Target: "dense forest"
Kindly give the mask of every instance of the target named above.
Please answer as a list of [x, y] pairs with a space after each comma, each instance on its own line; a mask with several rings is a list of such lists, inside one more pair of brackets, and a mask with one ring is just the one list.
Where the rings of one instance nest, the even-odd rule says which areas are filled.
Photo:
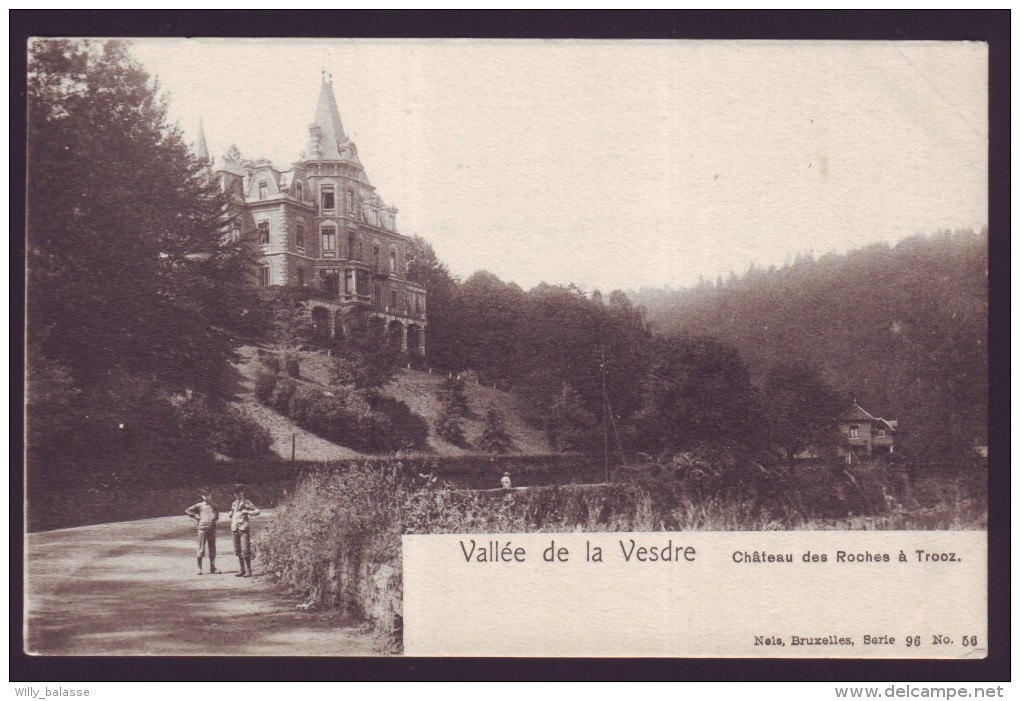
[[987, 442], [988, 370], [988, 232], [959, 231], [912, 237], [895, 245], [877, 244], [843, 255], [805, 256], [779, 269], [760, 270], [752, 266], [745, 274], [683, 290], [643, 290], [630, 296], [644, 308], [657, 334], [680, 332], [709, 335], [739, 350], [758, 385], [776, 365], [793, 362], [816, 368], [826, 382], [880, 417], [899, 419], [903, 431], [902, 446], [912, 454], [935, 460]]
[[614, 445], [654, 454], [705, 443], [788, 455], [812, 442], [832, 442], [835, 419], [855, 399], [875, 415], [901, 421], [903, 453], [921, 460], [955, 459], [987, 441], [987, 233], [948, 232], [906, 239], [896, 245], [878, 244], [842, 255], [802, 256], [781, 268], [757, 269], [689, 289], [660, 289], [611, 294], [543, 284], [527, 292], [483, 270], [461, 282], [454, 279], [425, 240], [415, 239], [412, 274], [428, 287], [430, 304], [429, 362], [443, 368], [476, 371], [484, 382], [502, 383], [520, 393], [527, 414], [545, 427], [556, 445], [569, 449], [599, 442], [605, 401], [610, 402]]

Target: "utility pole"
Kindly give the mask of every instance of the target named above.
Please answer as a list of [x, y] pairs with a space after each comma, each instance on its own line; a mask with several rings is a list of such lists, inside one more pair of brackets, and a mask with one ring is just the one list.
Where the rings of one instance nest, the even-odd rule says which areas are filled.
[[608, 455], [609, 446], [608, 425], [610, 417], [608, 410], [608, 397], [606, 383], [606, 359], [605, 348], [601, 344], [596, 351], [596, 361], [599, 367], [601, 379], [602, 393], [603, 402], [602, 403], [603, 414], [602, 419], [602, 428], [604, 443], [604, 466], [605, 482], [610, 483], [610, 473]]
[[608, 484], [610, 480], [610, 472], [608, 456], [609, 448], [609, 429], [612, 428], [613, 435], [621, 465], [625, 465], [625, 457], [613, 414], [607, 388], [607, 374], [608, 352], [604, 345], [600, 345], [596, 352], [596, 357], [601, 377], [603, 418], [602, 425], [604, 441], [604, 463], [605, 479]]

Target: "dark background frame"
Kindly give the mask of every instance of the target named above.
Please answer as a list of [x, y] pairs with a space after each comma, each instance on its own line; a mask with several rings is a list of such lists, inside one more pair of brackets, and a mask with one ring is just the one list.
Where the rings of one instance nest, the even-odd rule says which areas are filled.
[[989, 43], [989, 316], [990, 414], [988, 605], [989, 657], [984, 660], [784, 660], [672, 659], [340, 658], [34, 657], [23, 653], [23, 469], [23, 430], [24, 238], [14, 235], [10, 244], [11, 309], [21, 311], [11, 319], [12, 353], [10, 567], [10, 681], [147, 681], [234, 680], [259, 681], [464, 680], [888, 681], [901, 680], [960, 681], [1005, 681], [1010, 679], [1010, 471], [1009, 458], [1010, 258], [1010, 11], [714, 11], [572, 12], [554, 11], [446, 12], [427, 11], [10, 11], [10, 184], [11, 230], [25, 231], [25, 128], [26, 42], [30, 36], [159, 37], [221, 36], [225, 37], [480, 38], [872, 40], [971, 40]]

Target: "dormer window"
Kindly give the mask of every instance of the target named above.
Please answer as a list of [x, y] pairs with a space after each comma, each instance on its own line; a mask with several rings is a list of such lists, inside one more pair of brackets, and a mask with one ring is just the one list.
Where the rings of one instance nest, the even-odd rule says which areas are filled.
[[859, 425], [853, 424], [849, 426], [849, 436], [852, 440], [860, 437]]
[[267, 181], [260, 181], [258, 185], [258, 199], [263, 200], [267, 199], [268, 195], [268, 185]]
[[301, 181], [297, 181], [295, 187], [296, 192], [296, 196], [299, 201], [303, 201], [303, 184]]
[[335, 210], [335, 191], [333, 186], [324, 185], [321, 189], [321, 206], [322, 210]]
[[257, 224], [258, 238], [260, 245], [269, 245], [270, 241], [270, 225], [268, 220], [262, 221]]

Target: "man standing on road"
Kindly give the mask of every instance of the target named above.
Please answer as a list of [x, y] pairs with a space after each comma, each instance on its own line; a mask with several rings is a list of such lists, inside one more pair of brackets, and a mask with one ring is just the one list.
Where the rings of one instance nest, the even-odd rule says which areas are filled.
[[207, 547], [210, 563], [210, 574], [216, 574], [215, 562], [216, 552], [216, 525], [220, 514], [212, 502], [210, 489], [201, 489], [202, 501], [186, 509], [185, 512], [188, 516], [197, 521], [197, 541], [198, 545], [197, 556], [198, 575], [203, 575], [202, 563]]
[[249, 501], [244, 496], [245, 485], [237, 484], [234, 489], [234, 501], [231, 507], [230, 515], [234, 549], [240, 565], [240, 572], [235, 576], [240, 577], [248, 577], [252, 576], [251, 558], [252, 560], [249, 517], [259, 515], [260, 511]]

